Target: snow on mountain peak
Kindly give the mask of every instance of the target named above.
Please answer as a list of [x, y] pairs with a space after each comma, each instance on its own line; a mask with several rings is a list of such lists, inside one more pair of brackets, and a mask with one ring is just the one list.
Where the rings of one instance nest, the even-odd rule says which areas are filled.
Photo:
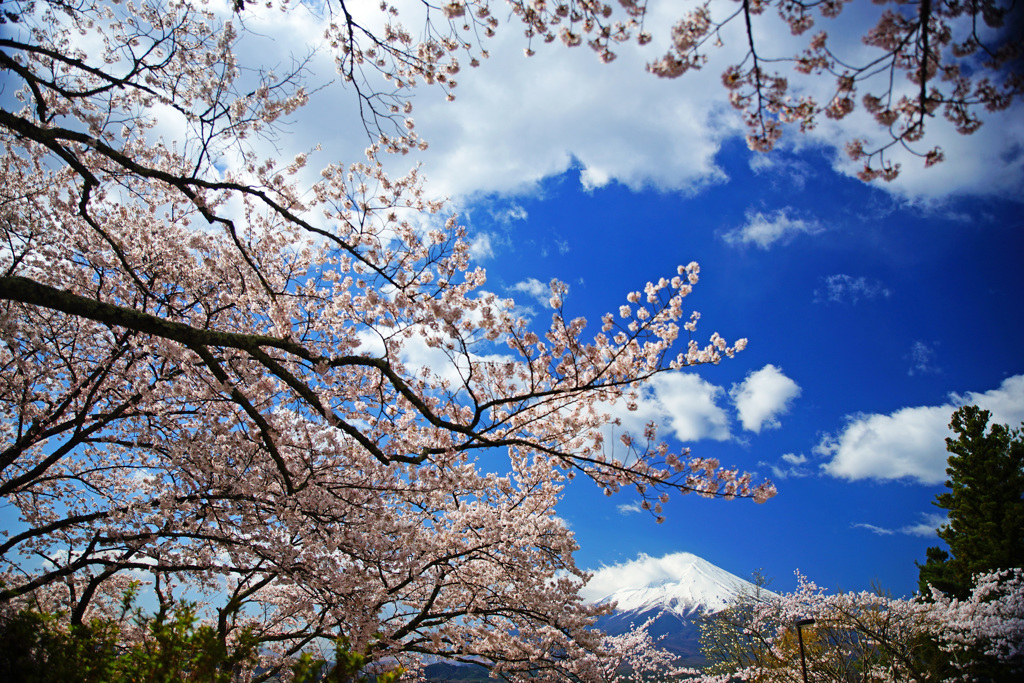
[[617, 602], [617, 612], [641, 612], [654, 609], [673, 612], [684, 617], [697, 611], [714, 612], [723, 609], [742, 592], [753, 592], [754, 585], [690, 553], [680, 552], [657, 558], [642, 554], [635, 560], [596, 571], [583, 592], [584, 599], [596, 603]]

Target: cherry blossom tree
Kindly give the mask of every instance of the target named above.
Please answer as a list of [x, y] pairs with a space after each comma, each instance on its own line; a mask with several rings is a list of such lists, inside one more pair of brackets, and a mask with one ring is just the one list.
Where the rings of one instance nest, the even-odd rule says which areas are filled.
[[[969, 681], [988, 674], [990, 680], [1010, 680], [1024, 669], [1024, 594], [1021, 583], [1024, 571], [1016, 569], [978, 575], [969, 597], [961, 602], [936, 591], [931, 599], [895, 599], [877, 590], [831, 594], [798, 573], [798, 587], [794, 593], [745, 601], [743, 610], [732, 610], [723, 615], [738, 637], [728, 640], [718, 637], [712, 645], [720, 649], [725, 644], [733, 655], [717, 657], [718, 666], [700, 678], [708, 683], [733, 680], [784, 681], [802, 680], [802, 666], [805, 661], [810, 681]], [[802, 626], [805, 660], [801, 660], [795, 621], [813, 618], [811, 626]], [[934, 658], [933, 642], [938, 644], [940, 657]], [[730, 658], [734, 664], [722, 670]]]
[[941, 649], [954, 662], [963, 664], [959, 667], [966, 677], [985, 675], [999, 677], [1019, 676], [1024, 669], [1024, 570], [1018, 568], [978, 574], [970, 595], [965, 600], [957, 600], [935, 590], [931, 595], [936, 605], [932, 610], [941, 625], [937, 639]]
[[[0, 495], [12, 523], [0, 539], [0, 603], [63, 613], [71, 626], [114, 613], [140, 577], [162, 609], [195, 600], [224, 644], [243, 634], [258, 641], [266, 679], [298, 653], [341, 637], [371, 661], [396, 662], [413, 673], [423, 655], [486, 663], [502, 676], [603, 681], [623, 663], [634, 673], [660, 661], [642, 632], [610, 642], [588, 628], [603, 609], [584, 604], [577, 593], [587, 577], [572, 561], [576, 542], [555, 511], [565, 481], [581, 474], [611, 494], [625, 486], [637, 489], [658, 516], [670, 492], [764, 501], [775, 493], [772, 485], [658, 441], [656, 426], [605, 444], [602, 428], [613, 421], [610, 405], [633, 405], [645, 380], [731, 356], [747, 342], [695, 341], [696, 317], [682, 307], [700, 273], [693, 262], [629, 295], [593, 334], [564, 312], [565, 284], [551, 282], [551, 323], [540, 331], [485, 286], [485, 273], [471, 267], [462, 229], [444, 202], [430, 198], [416, 169], [400, 179], [385, 174], [380, 155], [421, 147], [401, 92], [421, 82], [454, 88], [463, 5], [441, 7], [443, 31], [415, 39], [396, 23], [374, 34], [341, 2], [331, 7], [324, 33], [363, 107], [363, 124], [376, 135], [364, 161], [310, 170], [306, 153], [283, 161], [259, 152], [307, 102], [304, 60], [281, 74], [238, 60], [247, 12], [275, 10], [180, 0], [5, 2], [0, 57], [6, 84], [0, 112], [0, 231], [0, 405]], [[391, 78], [399, 94], [383, 94], [361, 69], [372, 66]], [[474, 7], [473, 26], [494, 29], [485, 4]]]
[[[336, 0], [317, 8], [282, 0], [271, 8], [243, 2], [7, 0], [0, 18], [1, 144], [0, 402], [3, 406], [0, 492], [12, 524], [2, 536], [0, 602], [63, 612], [71, 625], [112, 612], [141, 576], [162, 606], [199, 598], [223, 642], [243, 632], [259, 639], [269, 672], [303, 650], [343, 636], [355, 651], [414, 670], [421, 654], [488, 663], [499, 675], [598, 680], [660, 663], [643, 631], [612, 642], [587, 629], [599, 611], [577, 596], [586, 575], [573, 564], [574, 539], [555, 512], [565, 481], [582, 474], [609, 493], [635, 486], [658, 518], [670, 492], [765, 501], [773, 487], [658, 441], [656, 425], [611, 445], [602, 438], [613, 405], [631, 406], [650, 377], [729, 357], [746, 345], [714, 335], [702, 346], [683, 300], [700, 277], [694, 262], [636, 291], [592, 333], [564, 311], [565, 284], [551, 282], [552, 323], [540, 331], [485, 286], [485, 273], [471, 267], [463, 231], [445, 203], [430, 197], [417, 170], [397, 179], [385, 173], [381, 155], [425, 147], [410, 116], [412, 88], [433, 85], [453, 97], [460, 67], [479, 65], [499, 21], [488, 1], [367, 5]], [[836, 96], [826, 103], [787, 99], [788, 86], [756, 45], [760, 18], [774, 8], [797, 34], [810, 29], [814, 10], [835, 18], [844, 4], [786, 2], [703, 5], [672, 28], [672, 49], [649, 70], [672, 78], [704, 64], [706, 48], [730, 22], [743, 20], [750, 51], [724, 78], [733, 104], [746, 112], [753, 148], [770, 149], [787, 121], [809, 128], [820, 115], [838, 119], [853, 109], [856, 88], [869, 89], [862, 103], [891, 134], [891, 144], [913, 145], [939, 107], [966, 134], [979, 126], [978, 109], [1004, 109], [1020, 91], [1018, 36], [996, 30], [1011, 16], [1005, 4], [921, 1], [892, 7], [867, 39], [880, 55], [864, 66], [846, 65], [819, 33], [791, 63], [800, 72], [837, 78]], [[365, 160], [311, 169], [307, 153], [284, 160], [265, 151], [308, 103], [306, 58], [285, 69], [240, 60], [248, 16], [280, 10], [321, 12], [325, 45], [358, 102], [371, 143]], [[528, 55], [534, 41], [585, 42], [608, 62], [621, 42], [650, 42], [645, 3], [509, 1], [511, 20], [525, 25]], [[884, 152], [855, 142], [850, 150], [866, 161], [864, 178], [896, 175]], [[900, 73], [912, 79], [909, 96], [897, 84]]]

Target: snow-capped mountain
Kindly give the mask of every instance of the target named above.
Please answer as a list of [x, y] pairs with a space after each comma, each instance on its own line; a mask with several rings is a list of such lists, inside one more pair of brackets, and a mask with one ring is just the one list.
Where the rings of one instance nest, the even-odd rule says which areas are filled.
[[[671, 612], [681, 617], [691, 617], [696, 613], [715, 612], [725, 608], [742, 593], [753, 594], [755, 588], [753, 584], [690, 553], [676, 553], [660, 558], [651, 558], [643, 555], [634, 562], [597, 571], [587, 591], [592, 597], [595, 590], [600, 590], [602, 584], [615, 590], [592, 602], [601, 604], [617, 602], [616, 613], [644, 612], [654, 609]], [[637, 584], [624, 583], [632, 576], [644, 582]], [[622, 570], [615, 576], [611, 575], [616, 569]]]
[[699, 627], [697, 621], [700, 615], [722, 610], [742, 595], [772, 595], [753, 584], [690, 553], [676, 553], [659, 558], [642, 555], [635, 561], [598, 570], [584, 592], [585, 597], [597, 604], [617, 603], [614, 613], [600, 619], [595, 626], [611, 635], [619, 634], [653, 619], [647, 630], [660, 641], [661, 646], [676, 653], [693, 665], [700, 664]]

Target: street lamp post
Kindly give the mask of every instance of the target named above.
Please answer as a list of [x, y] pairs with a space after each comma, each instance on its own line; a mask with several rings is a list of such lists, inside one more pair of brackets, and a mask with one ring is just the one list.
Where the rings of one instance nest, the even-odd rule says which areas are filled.
[[816, 621], [812, 618], [805, 618], [803, 619], [795, 620], [794, 625], [797, 631], [800, 651], [803, 679], [803, 683], [808, 683], [808, 679], [804, 646], [802, 638], [802, 627], [813, 625]]

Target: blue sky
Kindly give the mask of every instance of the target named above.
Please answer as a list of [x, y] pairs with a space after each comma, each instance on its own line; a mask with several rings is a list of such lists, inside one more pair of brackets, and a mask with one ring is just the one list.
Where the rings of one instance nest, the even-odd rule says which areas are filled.
[[[644, 72], [644, 64], [664, 53], [669, 27], [682, 11], [675, 2], [651, 3], [647, 23], [655, 38], [648, 47], [623, 46], [616, 61], [604, 66], [587, 50], [535, 44], [536, 57], [524, 58], [521, 29], [504, 24], [486, 46], [492, 56], [478, 69], [463, 68], [453, 103], [425, 87], [415, 94], [413, 118], [430, 151], [386, 162], [398, 173], [419, 162], [430, 194], [448, 196], [467, 228], [476, 263], [488, 271], [487, 289], [512, 297], [544, 322], [548, 295], [535, 299], [530, 293], [555, 278], [570, 284], [565, 313], [594, 320], [623, 303], [627, 294], [693, 260], [702, 264], [701, 280], [687, 302], [703, 314], [696, 339], [749, 337], [749, 347], [735, 358], [665, 386], [644, 408], [664, 422], [662, 431], [694, 451], [775, 480], [780, 494], [765, 505], [684, 497], [669, 503], [664, 526], [634, 509], [628, 491], [610, 500], [585, 480], [572, 483], [559, 512], [578, 536], [578, 565], [590, 569], [680, 551], [692, 552], [742, 577], [761, 567], [779, 591], [794, 589], [797, 568], [823, 586], [865, 590], [875, 581], [899, 596], [916, 591], [917, 569], [941, 519], [931, 502], [942, 487], [948, 417], [962, 402], [978, 402], [1012, 425], [1024, 421], [1024, 313], [1018, 267], [1024, 250], [1024, 104], [991, 116], [974, 136], [960, 137], [940, 117], [930, 122], [921, 150], [942, 145], [948, 161], [928, 170], [911, 155], [893, 152], [904, 173], [891, 185], [864, 185], [841, 150], [849, 138], [880, 139], [871, 118], [858, 112], [839, 122], [824, 120], [806, 136], [791, 131], [769, 156], [748, 152], [739, 115], [729, 107], [719, 74], [747, 49], [744, 37], [727, 31], [705, 68], [676, 81], [661, 81]], [[279, 144], [305, 151], [322, 144], [311, 164], [360, 159], [367, 140], [357, 126], [327, 124], [353, 121], [355, 102], [333, 79], [330, 53], [321, 52], [309, 63], [312, 85], [323, 85], [301, 116], [323, 124], [291, 126]], [[260, 36], [243, 44], [243, 54], [285, 63], [298, 35], [320, 36], [314, 17], [296, 13], [253, 15], [246, 24]], [[840, 29], [854, 49], [880, 9], [865, 3], [844, 15]], [[778, 54], [800, 51], [794, 39], [767, 16], [759, 34]], [[799, 91], [829, 98], [827, 83], [792, 80]]]
[[[928, 205], [913, 204], [834, 172], [822, 151], [782, 152], [766, 160], [747, 151], [741, 141], [728, 141], [715, 159], [729, 179], [694, 194], [631, 190], [617, 183], [588, 191], [581, 186], [579, 166], [544, 180], [533, 194], [484, 198], [471, 204], [466, 220], [475, 236], [486, 235], [492, 253], [484, 260], [491, 286], [517, 294], [517, 300], [542, 309], [541, 300], [531, 302], [521, 283], [558, 277], [571, 285], [565, 310], [595, 320], [632, 290], [692, 259], [701, 262], [701, 280], [687, 302], [702, 313], [698, 339], [718, 330], [728, 339], [747, 336], [751, 345], [734, 359], [695, 373], [718, 390], [712, 401], [727, 421], [707, 416], [700, 438], [685, 441], [697, 456], [710, 456], [776, 481], [780, 495], [763, 505], [687, 498], [672, 501], [663, 527], [632, 507], [629, 491], [611, 500], [582, 480], [570, 486], [561, 512], [578, 535], [580, 565], [592, 569], [633, 559], [638, 555], [690, 551], [743, 577], [762, 567], [778, 589], [792, 589], [796, 568], [825, 586], [860, 590], [876, 581], [896, 594], [912, 594], [925, 548], [938, 542], [933, 531], [939, 510], [930, 503], [942, 488], [945, 426], [956, 403], [998, 389], [1024, 371], [1020, 342], [1024, 324], [1018, 263], [1024, 251], [1024, 210], [1015, 199], [965, 197]], [[1024, 380], [983, 400], [1011, 420], [1024, 419]], [[855, 437], [901, 454], [907, 461], [893, 466], [894, 454], [870, 460], [857, 450]], [[730, 393], [751, 375], [763, 381], [750, 387], [745, 423]], [[925, 423], [935, 443], [901, 445], [897, 437]], [[739, 237], [750, 225], [761, 239]]]
[[[820, 585], [860, 590], [876, 581], [899, 596], [916, 591], [916, 561], [936, 542], [934, 496], [942, 490], [945, 426], [958, 404], [978, 402], [1012, 425], [1024, 421], [1024, 306], [1019, 268], [1024, 249], [1024, 105], [1018, 102], [966, 139], [936, 118], [920, 148], [943, 145], [948, 161], [925, 171], [914, 157], [895, 153], [905, 171], [892, 185], [864, 185], [840, 151], [846, 139], [877, 135], [870, 118], [857, 113], [841, 122], [824, 121], [806, 137], [791, 132], [769, 156], [748, 152], [738, 114], [729, 107], [719, 74], [746, 49], [743, 37], [727, 32], [706, 68], [677, 81], [658, 81], [643, 66], [664, 52], [670, 24], [684, 11], [674, 2], [652, 2], [647, 21], [655, 40], [646, 48], [624, 45], [616, 62], [603, 66], [588, 50], [536, 45], [537, 56], [525, 59], [521, 28], [504, 25], [486, 46], [493, 56], [478, 69], [463, 69], [454, 103], [425, 87], [414, 97], [415, 130], [431, 144], [428, 152], [386, 162], [397, 174], [421, 163], [429, 194], [449, 196], [468, 231], [476, 263], [488, 271], [488, 289], [514, 298], [543, 322], [548, 294], [536, 299], [531, 292], [555, 278], [570, 284], [565, 313], [594, 321], [625, 302], [625, 295], [693, 260], [701, 263], [701, 279], [686, 303], [702, 315], [696, 338], [703, 342], [716, 330], [727, 339], [749, 338], [749, 347], [735, 358], [667, 383], [643, 405], [677, 444], [775, 481], [780, 494], [764, 505], [680, 497], [667, 505], [665, 525], [638, 511], [628, 490], [611, 499], [580, 479], [567, 489], [560, 514], [577, 534], [579, 566], [590, 569], [687, 550], [745, 578], [760, 567], [781, 591], [794, 589], [797, 568]], [[313, 98], [279, 140], [266, 142], [268, 155], [285, 156], [321, 146], [308, 167], [363, 160], [367, 138], [359, 125], [356, 99], [336, 81], [330, 52], [322, 48], [307, 64]], [[239, 47], [240, 57], [280, 65], [316, 46], [323, 30], [311, 14], [254, 10], [245, 23], [253, 32]], [[784, 54], [794, 40], [766, 17], [769, 46]], [[843, 29], [854, 37], [873, 22], [866, 2]], [[346, 3], [373, 27], [376, 2]], [[827, 91], [828, 84], [793, 82], [805, 92]], [[395, 4], [415, 12], [420, 3], [404, 0]]]

